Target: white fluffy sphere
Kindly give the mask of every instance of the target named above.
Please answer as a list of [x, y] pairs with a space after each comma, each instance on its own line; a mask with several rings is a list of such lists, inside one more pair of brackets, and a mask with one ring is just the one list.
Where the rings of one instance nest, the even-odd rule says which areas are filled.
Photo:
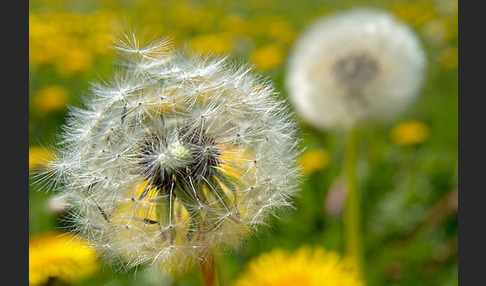
[[50, 185], [71, 207], [69, 220], [73, 223], [73, 231], [83, 237], [109, 261], [122, 263], [122, 269], [128, 269], [144, 264], [156, 272], [182, 273], [192, 265], [210, 258], [212, 253], [237, 247], [280, 208], [289, 206], [298, 189], [299, 170], [296, 165], [299, 154], [295, 123], [284, 102], [278, 99], [272, 84], [256, 75], [245, 65], [236, 66], [224, 58], [201, 57], [188, 52], [171, 49], [165, 40], [142, 45], [136, 36], [127, 35], [118, 41], [117, 49], [122, 55], [113, 79], [94, 84], [90, 95], [84, 99], [85, 108], [72, 108], [59, 144], [57, 157], [48, 164], [49, 169], [39, 176], [39, 182]]
[[322, 130], [351, 128], [362, 122], [386, 120], [398, 114], [411, 104], [418, 94], [423, 84], [426, 61], [424, 52], [415, 34], [407, 25], [386, 12], [360, 8], [322, 18], [312, 25], [297, 42], [289, 60], [286, 82], [291, 101], [304, 120]]

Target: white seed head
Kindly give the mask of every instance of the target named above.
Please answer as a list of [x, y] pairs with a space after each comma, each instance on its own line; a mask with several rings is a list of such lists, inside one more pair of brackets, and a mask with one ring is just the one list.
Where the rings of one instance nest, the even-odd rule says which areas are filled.
[[40, 180], [56, 182], [43, 184], [56, 189], [71, 207], [73, 227], [75, 232], [83, 236], [102, 253], [107, 260], [122, 263], [124, 269], [144, 264], [158, 273], [163, 268], [171, 273], [181, 273], [211, 252], [218, 252], [224, 248], [234, 249], [281, 207], [290, 206], [299, 184], [296, 163], [299, 155], [295, 124], [284, 102], [276, 98], [277, 93], [270, 83], [253, 74], [249, 67], [232, 65], [226, 58], [199, 57], [188, 52], [169, 49], [166, 41], [156, 42], [144, 46], [136, 37], [127, 35], [117, 43], [122, 57], [120, 69], [113, 78], [93, 85], [92, 94], [85, 99], [85, 109], [72, 108], [58, 147], [59, 154]]
[[304, 120], [322, 130], [337, 129], [348, 129], [362, 122], [387, 120], [407, 108], [418, 94], [423, 84], [426, 61], [425, 56], [418, 39], [410, 28], [392, 15], [382, 11], [367, 9], [355, 9], [319, 19], [309, 28], [296, 43], [288, 63], [286, 83], [291, 101]]

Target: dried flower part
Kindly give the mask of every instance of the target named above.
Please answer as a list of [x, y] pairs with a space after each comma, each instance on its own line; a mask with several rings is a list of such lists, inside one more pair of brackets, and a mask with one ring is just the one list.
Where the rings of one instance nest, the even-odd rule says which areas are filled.
[[409, 106], [418, 94], [423, 83], [426, 62], [425, 55], [415, 34], [407, 25], [386, 12], [368, 9], [354, 9], [320, 19], [307, 30], [297, 42], [289, 60], [287, 86], [293, 104], [304, 120], [322, 130], [337, 129], [349, 129], [362, 122], [388, 120]]
[[124, 269], [147, 263], [155, 270], [165, 269], [172, 273], [182, 272], [209, 253], [225, 246], [235, 248], [281, 206], [288, 206], [297, 189], [298, 170], [296, 166], [298, 155], [294, 124], [284, 102], [276, 99], [276, 92], [270, 84], [253, 75], [248, 67], [231, 65], [226, 58], [203, 58], [184, 52], [174, 51], [165, 40], [144, 45], [134, 35], [127, 35], [118, 41], [117, 50], [122, 54], [121, 68], [112, 79], [93, 85], [92, 96], [85, 100], [86, 109], [71, 108], [70, 117], [62, 135], [57, 159], [50, 163], [51, 170], [45, 173], [41, 180], [58, 189], [71, 204], [74, 231], [84, 236], [109, 260], [122, 262]]

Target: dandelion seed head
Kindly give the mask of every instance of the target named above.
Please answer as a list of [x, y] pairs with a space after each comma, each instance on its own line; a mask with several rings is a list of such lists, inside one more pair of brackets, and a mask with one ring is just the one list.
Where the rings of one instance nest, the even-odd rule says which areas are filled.
[[412, 103], [419, 93], [423, 83], [426, 62], [425, 55], [417, 37], [408, 25], [400, 21], [390, 14], [377, 10], [359, 8], [318, 19], [297, 41], [289, 59], [286, 83], [290, 95], [291, 101], [304, 120], [323, 130], [342, 129], [349, 129], [363, 122], [380, 121], [387, 120], [401, 112]]
[[81, 236], [97, 249], [106, 261], [118, 264], [122, 270], [145, 265], [155, 272], [182, 273], [212, 252], [221, 253], [228, 249], [235, 249], [261, 225], [265, 225], [269, 216], [274, 215], [276, 210], [291, 206], [291, 202], [298, 189], [299, 173], [297, 163], [299, 155], [295, 124], [285, 102], [277, 99], [277, 93], [271, 83], [252, 72], [248, 66], [232, 64], [226, 57], [201, 57], [184, 50], [175, 50], [165, 41], [141, 42], [135, 35], [129, 34], [117, 41], [118, 67], [113, 77], [93, 84], [90, 96], [84, 99], [84, 108], [71, 108], [58, 145], [59, 156], [39, 178], [57, 192], [69, 204], [71, 213], [68, 219], [74, 232]]

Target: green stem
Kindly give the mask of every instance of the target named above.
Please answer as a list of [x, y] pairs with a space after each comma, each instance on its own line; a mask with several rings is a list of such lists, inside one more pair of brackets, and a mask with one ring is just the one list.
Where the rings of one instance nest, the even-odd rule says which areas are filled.
[[346, 243], [346, 251], [348, 255], [354, 262], [361, 277], [364, 277], [363, 262], [363, 242], [361, 230], [361, 208], [359, 184], [356, 171], [359, 154], [359, 144], [358, 131], [354, 129], [349, 132], [347, 143], [344, 168], [348, 189], [344, 218], [344, 222]]

